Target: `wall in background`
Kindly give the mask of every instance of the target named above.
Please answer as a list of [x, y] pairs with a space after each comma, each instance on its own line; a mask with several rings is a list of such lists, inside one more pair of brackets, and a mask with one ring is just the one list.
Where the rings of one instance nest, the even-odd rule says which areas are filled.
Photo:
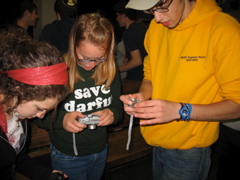
[[42, 29], [45, 25], [50, 23], [54, 21], [56, 19], [56, 15], [54, 9], [54, 4], [55, 0], [33, 0], [33, 1], [36, 5], [38, 8], [39, 20], [37, 25], [34, 29], [34, 39], [37, 40], [38, 40], [40, 33]]

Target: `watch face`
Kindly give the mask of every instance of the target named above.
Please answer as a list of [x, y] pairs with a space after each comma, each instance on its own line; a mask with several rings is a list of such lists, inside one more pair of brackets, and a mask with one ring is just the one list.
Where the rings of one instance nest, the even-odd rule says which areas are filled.
[[188, 112], [190, 112], [186, 109], [182, 109], [184, 110], [182, 112], [183, 116], [188, 116]]
[[191, 114], [192, 109], [192, 105], [190, 104], [181, 103], [182, 106], [180, 110], [179, 109], [180, 118], [186, 121], [189, 121]]

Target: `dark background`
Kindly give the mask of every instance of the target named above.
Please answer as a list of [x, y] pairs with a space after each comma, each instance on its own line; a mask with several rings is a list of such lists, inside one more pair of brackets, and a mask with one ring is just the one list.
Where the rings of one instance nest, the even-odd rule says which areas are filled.
[[[90, 0], [77, 0], [79, 14], [81, 14], [85, 12], [94, 12], [99, 11], [111, 20], [115, 21], [115, 14], [112, 9], [112, 7], [115, 3], [119, 1], [120, 0], [104, 0], [100, 1], [98, 0], [94, 1]], [[3, 0], [5, 1], [0, 1], [0, 15], [1, 15], [0, 19], [0, 23], [1, 25], [11, 23], [14, 21], [15, 17], [15, 10], [17, 3], [18, 3], [22, 0]]]

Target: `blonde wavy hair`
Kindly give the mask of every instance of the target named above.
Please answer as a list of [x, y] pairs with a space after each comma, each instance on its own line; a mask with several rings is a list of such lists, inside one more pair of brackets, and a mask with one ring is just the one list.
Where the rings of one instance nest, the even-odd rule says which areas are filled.
[[116, 72], [116, 67], [114, 57], [114, 46], [115, 42], [114, 37], [114, 30], [112, 25], [110, 21], [98, 13], [87, 13], [79, 16], [76, 20], [71, 30], [69, 38], [69, 48], [68, 52], [64, 56], [64, 58], [69, 67], [69, 81], [70, 91], [72, 92], [74, 88], [74, 84], [79, 81], [85, 81], [77, 69], [77, 61], [78, 59], [76, 53], [76, 48], [81, 41], [86, 41], [106, 50], [106, 55], [107, 61], [103, 62], [96, 66], [95, 71], [91, 78], [95, 80], [95, 85], [101, 85], [105, 83], [106, 90], [111, 84], [115, 76]]

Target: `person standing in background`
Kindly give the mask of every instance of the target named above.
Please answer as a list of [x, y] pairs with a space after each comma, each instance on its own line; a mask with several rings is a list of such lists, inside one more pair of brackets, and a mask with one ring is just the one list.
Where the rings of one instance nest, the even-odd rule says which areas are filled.
[[[117, 66], [120, 66], [124, 64], [126, 57], [126, 52], [124, 44], [122, 38], [122, 34], [124, 30], [123, 28], [118, 25], [118, 23], [114, 25], [115, 29], [114, 27], [115, 37], [115, 43], [116, 43], [114, 51], [114, 56]], [[122, 72], [120, 73], [121, 75], [121, 79], [125, 79], [127, 72]]]
[[122, 82], [125, 83], [130, 83], [134, 81], [135, 81], [139, 82], [139, 86], [136, 86], [136, 90], [137, 92], [143, 78], [143, 60], [144, 58], [147, 54], [144, 47], [144, 43], [143, 43], [145, 35], [147, 28], [144, 26], [136, 23], [137, 15], [137, 11], [132, 9], [126, 9], [125, 7], [127, 3], [127, 1], [119, 1], [119, 2], [115, 4], [113, 8], [116, 13], [117, 18], [116, 19], [118, 22], [120, 26], [125, 28], [125, 30], [122, 35], [122, 37], [126, 51], [126, 57], [125, 64], [124, 64], [120, 66], [119, 67], [120, 72], [127, 72], [126, 79]]
[[41, 41], [45, 41], [53, 45], [63, 54], [67, 53], [69, 41], [69, 36], [71, 29], [73, 25], [78, 12], [77, 7], [77, 3], [76, 3], [72, 0], [56, 0], [54, 5], [54, 9], [56, 14], [57, 20], [50, 24], [48, 24], [43, 28], [39, 37], [40, 42]]
[[23, 0], [17, 5], [16, 10], [16, 18], [15, 27], [20, 28], [24, 28], [33, 39], [33, 32], [32, 28], [36, 26], [37, 23], [39, 18], [37, 10], [37, 6], [32, 2], [28, 0]]

